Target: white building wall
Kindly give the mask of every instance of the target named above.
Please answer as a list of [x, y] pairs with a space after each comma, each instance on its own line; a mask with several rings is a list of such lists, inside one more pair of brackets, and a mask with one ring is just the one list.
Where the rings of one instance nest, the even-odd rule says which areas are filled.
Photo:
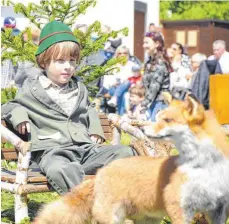
[[100, 20], [101, 24], [110, 26], [112, 30], [118, 30], [122, 28], [127, 27], [129, 28], [129, 33], [128, 37], [123, 37], [123, 44], [127, 45], [130, 49], [131, 53], [133, 51], [133, 47], [134, 43], [133, 44], [134, 24], [134, 1], [132, 0], [97, 0], [97, 4], [94, 8], [90, 8], [87, 12], [86, 15], [82, 15], [78, 18], [77, 23], [90, 24], [96, 20]]
[[159, 15], [160, 7], [159, 0], [141, 0], [141, 2], [143, 2], [147, 4], [147, 10], [146, 19], [147, 17], [146, 22], [146, 26], [147, 28], [150, 23], [155, 23], [156, 26], [160, 25], [159, 24]]

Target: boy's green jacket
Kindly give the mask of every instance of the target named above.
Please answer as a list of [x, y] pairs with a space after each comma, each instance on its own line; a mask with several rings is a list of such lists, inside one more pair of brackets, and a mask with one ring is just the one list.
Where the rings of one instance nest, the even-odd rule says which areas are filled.
[[77, 83], [79, 90], [76, 102], [72, 113], [69, 117], [61, 107], [53, 101], [45, 91], [38, 80], [38, 76], [30, 76], [24, 83], [22, 88], [18, 92], [15, 99], [2, 106], [2, 117], [8, 122], [12, 124], [14, 128], [22, 122], [27, 121], [30, 123], [31, 130], [31, 134], [29, 134], [29, 139], [32, 143], [32, 151], [44, 150], [50, 147], [64, 147], [74, 145], [72, 144], [81, 146], [85, 144], [92, 144], [89, 134], [97, 134], [105, 139], [98, 114], [91, 104], [90, 106], [88, 98], [88, 92], [85, 86], [74, 77], [72, 79]]

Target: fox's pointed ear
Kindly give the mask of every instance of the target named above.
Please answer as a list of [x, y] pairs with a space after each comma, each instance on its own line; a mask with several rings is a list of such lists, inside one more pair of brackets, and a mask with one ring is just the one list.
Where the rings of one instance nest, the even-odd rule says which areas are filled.
[[168, 105], [172, 102], [173, 96], [172, 97], [171, 93], [167, 92], [162, 92], [163, 99], [166, 104]]
[[204, 108], [198, 100], [193, 94], [187, 94], [185, 99], [186, 111], [186, 115], [190, 121], [194, 121], [199, 123], [203, 121], [204, 117]]

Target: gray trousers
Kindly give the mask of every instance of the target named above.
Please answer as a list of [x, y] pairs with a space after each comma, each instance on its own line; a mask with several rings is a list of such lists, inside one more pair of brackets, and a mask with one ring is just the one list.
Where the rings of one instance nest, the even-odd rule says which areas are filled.
[[133, 149], [127, 146], [119, 145], [111, 146], [113, 145], [90, 145], [87, 147], [71, 146], [66, 148], [62, 148], [48, 149], [36, 156], [35, 161], [39, 166], [42, 171], [46, 176], [49, 183], [59, 194], [63, 194], [67, 192], [72, 188], [77, 185], [81, 183], [85, 175], [91, 175], [95, 174], [98, 168], [100, 168], [114, 160], [127, 157], [133, 156], [137, 154]]

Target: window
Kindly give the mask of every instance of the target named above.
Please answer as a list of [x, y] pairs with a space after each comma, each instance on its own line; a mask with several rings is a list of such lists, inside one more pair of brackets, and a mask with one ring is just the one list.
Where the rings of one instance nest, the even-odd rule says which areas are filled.
[[197, 31], [195, 30], [192, 30], [188, 31], [187, 35], [188, 41], [187, 40], [188, 47], [196, 47], [197, 45]]
[[184, 47], [185, 43], [185, 31], [176, 31], [176, 42], [177, 42], [183, 45]]

